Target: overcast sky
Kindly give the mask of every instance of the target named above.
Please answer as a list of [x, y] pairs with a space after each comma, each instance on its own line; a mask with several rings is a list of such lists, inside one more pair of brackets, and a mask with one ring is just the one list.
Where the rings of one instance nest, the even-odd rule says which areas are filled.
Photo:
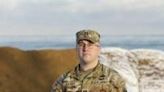
[[78, 30], [85, 29], [94, 29], [104, 35], [164, 35], [164, 0], [0, 0], [0, 35], [74, 35]]

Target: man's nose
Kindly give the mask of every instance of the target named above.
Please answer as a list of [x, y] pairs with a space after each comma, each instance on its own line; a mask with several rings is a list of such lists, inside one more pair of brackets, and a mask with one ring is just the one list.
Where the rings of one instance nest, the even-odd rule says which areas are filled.
[[83, 50], [87, 50], [89, 47], [89, 45], [88, 44], [84, 44], [83, 46]]

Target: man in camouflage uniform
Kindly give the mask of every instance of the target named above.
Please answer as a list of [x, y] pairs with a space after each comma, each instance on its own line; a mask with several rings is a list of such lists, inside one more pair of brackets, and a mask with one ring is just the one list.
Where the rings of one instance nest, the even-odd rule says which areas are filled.
[[76, 48], [80, 63], [72, 70], [64, 74], [56, 80], [52, 86], [51, 92], [127, 92], [125, 88], [125, 83], [124, 81], [117, 72], [99, 63], [99, 56], [101, 47], [100, 46], [100, 35], [98, 32], [91, 30], [82, 30], [76, 33]]

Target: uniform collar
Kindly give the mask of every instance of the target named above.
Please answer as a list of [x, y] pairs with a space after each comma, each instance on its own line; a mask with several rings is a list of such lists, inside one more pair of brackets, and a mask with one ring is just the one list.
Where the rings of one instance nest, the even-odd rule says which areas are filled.
[[[96, 78], [98, 73], [100, 73], [98, 72], [102, 70], [102, 64], [100, 64], [99, 60], [98, 63], [95, 68], [91, 69], [93, 70], [88, 70], [90, 71], [88, 75], [87, 74], [87, 78], [93, 77], [94, 78], [95, 77]], [[73, 73], [72, 76], [73, 77], [76, 79], [79, 79], [79, 77], [81, 73], [80, 68], [80, 64], [78, 64], [75, 68]], [[86, 70], [86, 72], [87, 72], [87, 71]]]

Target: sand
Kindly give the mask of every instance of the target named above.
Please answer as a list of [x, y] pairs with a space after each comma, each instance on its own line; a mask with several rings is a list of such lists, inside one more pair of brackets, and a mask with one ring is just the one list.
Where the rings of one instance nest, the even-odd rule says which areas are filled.
[[1, 47], [0, 50], [0, 91], [3, 92], [49, 92], [51, 84], [56, 80], [56, 78], [64, 72], [67, 71], [77, 64], [77, 62], [78, 62], [76, 57], [75, 50], [74, 49], [60, 50], [49, 49], [45, 50], [41, 50], [37, 51], [38, 50], [29, 51], [25, 51], [15, 48], [5, 47]]

